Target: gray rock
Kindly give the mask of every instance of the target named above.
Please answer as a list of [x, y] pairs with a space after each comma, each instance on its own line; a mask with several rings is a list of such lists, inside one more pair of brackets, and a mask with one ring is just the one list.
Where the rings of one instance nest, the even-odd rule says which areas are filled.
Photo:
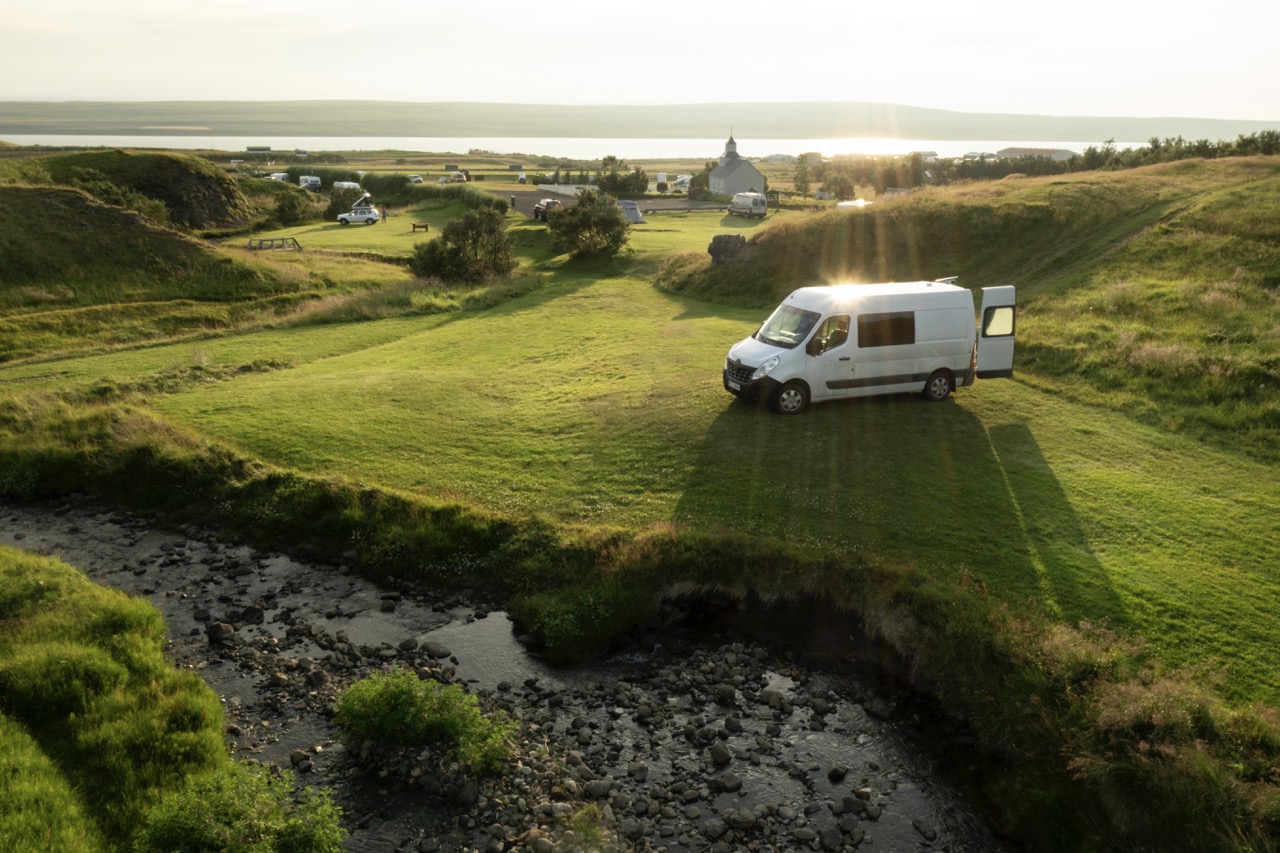
[[322, 669], [312, 669], [305, 677], [307, 685], [312, 689], [320, 689], [331, 683], [332, 678], [328, 672]]
[[235, 635], [236, 631], [233, 625], [223, 622], [209, 624], [206, 628], [206, 633], [211, 644], [223, 644], [231, 642]]
[[726, 771], [719, 779], [720, 786], [726, 793], [734, 793], [740, 790], [743, 784], [741, 778], [731, 771]]
[[428, 656], [434, 659], [441, 659], [450, 657], [452, 653], [447, 647], [440, 643], [432, 641], [424, 641], [421, 645], [422, 650], [426, 652]]
[[457, 792], [456, 797], [459, 804], [466, 808], [475, 806], [479, 798], [479, 786], [477, 782], [473, 780], [467, 780]]
[[848, 768], [837, 762], [833, 762], [828, 767], [827, 772], [827, 776], [830, 782], [834, 784], [839, 784], [846, 776], [848, 772]]
[[612, 788], [612, 783], [610, 780], [596, 779], [586, 783], [583, 789], [584, 794], [593, 799], [602, 799], [608, 796]]
[[912, 825], [916, 830], [926, 841], [932, 842], [937, 839], [937, 834], [933, 827], [928, 824], [920, 818], [913, 818]]
[[729, 763], [732, 758], [732, 754], [729, 748], [723, 742], [717, 742], [710, 747], [710, 755], [713, 762], [717, 765], [724, 765]]

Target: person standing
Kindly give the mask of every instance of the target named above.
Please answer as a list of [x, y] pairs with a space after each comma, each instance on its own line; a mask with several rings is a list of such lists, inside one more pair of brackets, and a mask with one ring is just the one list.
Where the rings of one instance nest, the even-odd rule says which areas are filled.
[[381, 221], [385, 223], [387, 216], [387, 210], [385, 204], [379, 206]]

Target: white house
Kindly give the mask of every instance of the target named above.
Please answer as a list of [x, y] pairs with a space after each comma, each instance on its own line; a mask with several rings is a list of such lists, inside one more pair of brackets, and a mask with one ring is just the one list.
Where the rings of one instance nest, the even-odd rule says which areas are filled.
[[752, 164], [739, 156], [737, 152], [737, 144], [731, 135], [727, 142], [724, 153], [719, 160], [719, 165], [712, 170], [709, 177], [709, 190], [713, 193], [731, 196], [736, 193], [752, 191], [765, 192], [765, 179], [762, 173]]

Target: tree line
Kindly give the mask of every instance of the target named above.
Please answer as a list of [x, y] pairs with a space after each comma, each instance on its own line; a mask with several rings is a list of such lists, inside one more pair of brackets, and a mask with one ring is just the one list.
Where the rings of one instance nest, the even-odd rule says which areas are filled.
[[918, 153], [892, 160], [868, 159], [838, 159], [812, 165], [805, 161], [797, 163], [795, 187], [804, 196], [811, 182], [819, 183], [824, 191], [839, 199], [852, 198], [858, 187], [872, 186], [879, 195], [890, 187], [916, 188], [927, 184], [941, 185], [970, 180], [996, 180], [1015, 174], [1034, 176], [1055, 175], [1086, 171], [1127, 169], [1192, 158], [1214, 158], [1280, 154], [1280, 131], [1264, 130], [1232, 140], [1187, 140], [1180, 136], [1162, 139], [1153, 136], [1146, 146], [1122, 149], [1109, 139], [1100, 146], [1090, 146], [1082, 153], [1063, 160], [1055, 160], [1041, 156], [1002, 158], [993, 155], [974, 158], [926, 160]]

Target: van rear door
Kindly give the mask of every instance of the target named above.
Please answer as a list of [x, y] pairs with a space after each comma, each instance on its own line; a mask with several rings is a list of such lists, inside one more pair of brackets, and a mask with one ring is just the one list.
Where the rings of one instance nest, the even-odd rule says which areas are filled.
[[1007, 378], [1013, 376], [1013, 360], [1016, 322], [1016, 289], [1012, 286], [982, 288], [982, 300], [978, 331], [977, 354], [977, 378]]

